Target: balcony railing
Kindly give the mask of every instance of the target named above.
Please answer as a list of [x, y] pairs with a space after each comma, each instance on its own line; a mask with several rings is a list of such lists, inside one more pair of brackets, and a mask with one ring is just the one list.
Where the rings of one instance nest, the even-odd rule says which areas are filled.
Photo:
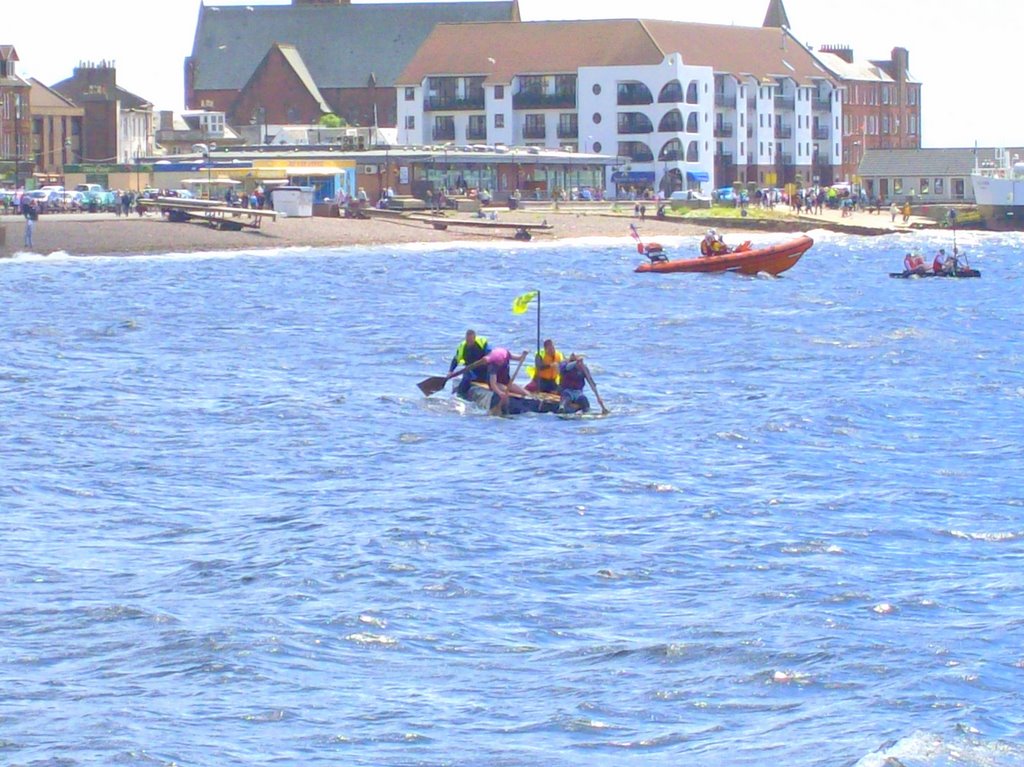
[[577, 96], [576, 91], [567, 91], [550, 94], [527, 91], [513, 94], [513, 109], [527, 109], [531, 108], [548, 109], [575, 109]]
[[485, 107], [485, 99], [483, 94], [467, 97], [445, 97], [439, 96], [429, 97], [424, 100], [424, 111], [464, 111], [483, 110]]
[[731, 153], [722, 153], [718, 155], [720, 163], [725, 166], [730, 166], [734, 164], [734, 155]]
[[815, 97], [812, 102], [812, 107], [814, 110], [827, 111], [831, 111], [832, 102], [830, 98]]
[[442, 127], [435, 126], [432, 131], [432, 139], [435, 141], [454, 141], [455, 137], [455, 131], [454, 126]]
[[557, 129], [557, 137], [560, 139], [573, 139], [578, 138], [579, 133], [578, 130], [578, 126], [566, 127], [559, 125]]
[[546, 126], [542, 125], [525, 125], [522, 130], [523, 138], [528, 139], [542, 139], [546, 138]]
[[812, 135], [815, 140], [827, 140], [830, 136], [830, 132], [828, 127], [819, 127], [814, 127]]
[[715, 93], [714, 99], [715, 99], [715, 107], [735, 108], [736, 104], [736, 100], [735, 96], [731, 96], [724, 93]]
[[794, 110], [795, 106], [795, 100], [793, 97], [783, 96], [776, 96], [774, 99], [774, 105], [776, 109]]
[[732, 123], [720, 123], [715, 125], [714, 132], [714, 136], [720, 138], [728, 138], [733, 136], [734, 132]]
[[477, 128], [467, 127], [466, 136], [467, 140], [482, 141], [486, 141], [487, 133], [486, 128]]
[[653, 98], [649, 91], [641, 90], [619, 90], [617, 97], [617, 104], [621, 106], [642, 105], [649, 105], [653, 103]]
[[791, 127], [776, 124], [774, 131], [775, 138], [780, 139], [791, 139], [793, 132]]
[[618, 123], [618, 134], [622, 135], [627, 134], [645, 134], [654, 132], [653, 125], [649, 122], [631, 120]]

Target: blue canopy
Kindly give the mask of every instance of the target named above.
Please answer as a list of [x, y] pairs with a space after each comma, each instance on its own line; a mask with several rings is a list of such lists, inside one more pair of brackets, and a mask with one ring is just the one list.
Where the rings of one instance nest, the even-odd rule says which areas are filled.
[[688, 180], [692, 181], [701, 182], [705, 182], [710, 180], [710, 177], [708, 173], [703, 171], [695, 172], [687, 171], [686, 175]]

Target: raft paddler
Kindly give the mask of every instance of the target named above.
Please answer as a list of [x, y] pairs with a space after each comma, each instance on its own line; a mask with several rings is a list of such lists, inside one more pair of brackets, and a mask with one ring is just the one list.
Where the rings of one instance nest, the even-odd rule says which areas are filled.
[[545, 339], [542, 348], [535, 354], [535, 370], [532, 381], [525, 387], [529, 392], [559, 393], [559, 365], [564, 359], [564, 355], [556, 349], [552, 339]]
[[484, 379], [484, 371], [481, 365], [476, 365], [492, 350], [486, 338], [476, 334], [475, 330], [471, 329], [466, 331], [464, 340], [459, 344], [451, 361], [449, 373], [455, 371], [457, 367], [464, 367], [465, 371], [455, 388], [459, 396], [467, 397], [471, 385], [475, 381]]
[[492, 392], [499, 395], [501, 410], [507, 409], [508, 399], [510, 394], [529, 397], [530, 393], [525, 389], [512, 381], [512, 376], [510, 372], [510, 361], [515, 360], [520, 363], [524, 362], [528, 353], [524, 351], [518, 355], [512, 355], [508, 349], [498, 347], [493, 350], [483, 357], [477, 364], [486, 364], [487, 379], [488, 385]]

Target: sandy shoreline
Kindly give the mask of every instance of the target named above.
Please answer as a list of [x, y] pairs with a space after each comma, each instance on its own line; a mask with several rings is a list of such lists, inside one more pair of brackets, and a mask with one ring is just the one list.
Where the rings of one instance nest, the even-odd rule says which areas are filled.
[[[290, 218], [267, 222], [259, 231], [220, 231], [203, 224], [171, 223], [153, 214], [120, 218], [105, 214], [83, 215], [57, 215], [40, 217], [35, 231], [33, 252], [43, 254], [63, 252], [73, 255], [123, 255], [157, 253], [263, 249], [298, 247], [338, 247], [462, 241], [511, 241], [512, 232], [507, 230], [493, 232], [455, 226], [441, 232], [424, 223], [390, 219]], [[630, 217], [596, 213], [540, 211], [499, 214], [499, 221], [538, 224], [545, 220], [553, 226], [552, 231], [536, 235], [536, 240], [594, 237], [627, 237]], [[700, 226], [648, 219], [640, 225], [644, 237], [696, 235], [704, 230]], [[5, 216], [6, 242], [0, 249], [0, 255], [7, 256], [23, 251], [24, 223], [18, 216]]]
[[[72, 255], [122, 255], [185, 252], [252, 250], [300, 247], [326, 248], [463, 241], [512, 241], [511, 230], [487, 231], [453, 226], [441, 232], [422, 222], [395, 219], [287, 218], [269, 221], [259, 231], [220, 231], [203, 224], [171, 223], [155, 214], [119, 218], [111, 214], [57, 214], [42, 216], [37, 224], [32, 252], [42, 254], [65, 252]], [[707, 227], [704, 223], [650, 219], [640, 222], [625, 213], [618, 214], [607, 210], [566, 210], [540, 209], [497, 213], [500, 223], [550, 223], [552, 230], [535, 235], [535, 241], [596, 237], [628, 238], [630, 223], [637, 223], [644, 238], [701, 236]], [[775, 229], [799, 232], [821, 227], [850, 226], [871, 228], [877, 233], [908, 231], [908, 227], [890, 223], [889, 216], [860, 213], [841, 219], [836, 211], [826, 211], [822, 216], [795, 218]], [[23, 252], [24, 222], [19, 216], [2, 216], [0, 221], [6, 228], [6, 242], [0, 246], [0, 258]], [[743, 237], [746, 233], [726, 219], [716, 226], [730, 241]]]

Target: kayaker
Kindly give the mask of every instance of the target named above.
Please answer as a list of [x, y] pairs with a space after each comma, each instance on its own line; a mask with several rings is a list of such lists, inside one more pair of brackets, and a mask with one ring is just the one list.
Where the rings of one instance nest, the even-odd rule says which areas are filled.
[[904, 260], [904, 274], [908, 275], [913, 274], [924, 275], [926, 270], [924, 258], [920, 255], [915, 253], [906, 253]]
[[467, 397], [471, 385], [475, 381], [484, 379], [484, 372], [481, 365], [473, 365], [484, 358], [491, 350], [486, 338], [476, 334], [475, 330], [468, 329], [463, 340], [456, 349], [449, 368], [449, 374], [458, 367], [469, 367], [455, 386], [456, 393], [462, 397]]
[[499, 395], [502, 411], [507, 408], [509, 394], [516, 394], [520, 396], [529, 396], [529, 391], [511, 381], [510, 363], [513, 359], [520, 363], [524, 361], [528, 353], [524, 351], [519, 355], [512, 355], [507, 348], [498, 347], [491, 351], [480, 360], [478, 364], [486, 364], [487, 383], [491, 391]]
[[559, 377], [558, 365], [564, 360], [564, 355], [556, 349], [552, 339], [546, 339], [543, 343], [543, 347], [535, 354], [535, 370], [532, 381], [524, 388], [532, 392], [541, 392], [558, 393], [559, 389], [558, 385]]
[[587, 371], [582, 355], [571, 354], [569, 359], [559, 363], [560, 385], [561, 397], [559, 407], [559, 412], [565, 413], [586, 412], [590, 409], [589, 401], [584, 393], [584, 387], [587, 381]]

